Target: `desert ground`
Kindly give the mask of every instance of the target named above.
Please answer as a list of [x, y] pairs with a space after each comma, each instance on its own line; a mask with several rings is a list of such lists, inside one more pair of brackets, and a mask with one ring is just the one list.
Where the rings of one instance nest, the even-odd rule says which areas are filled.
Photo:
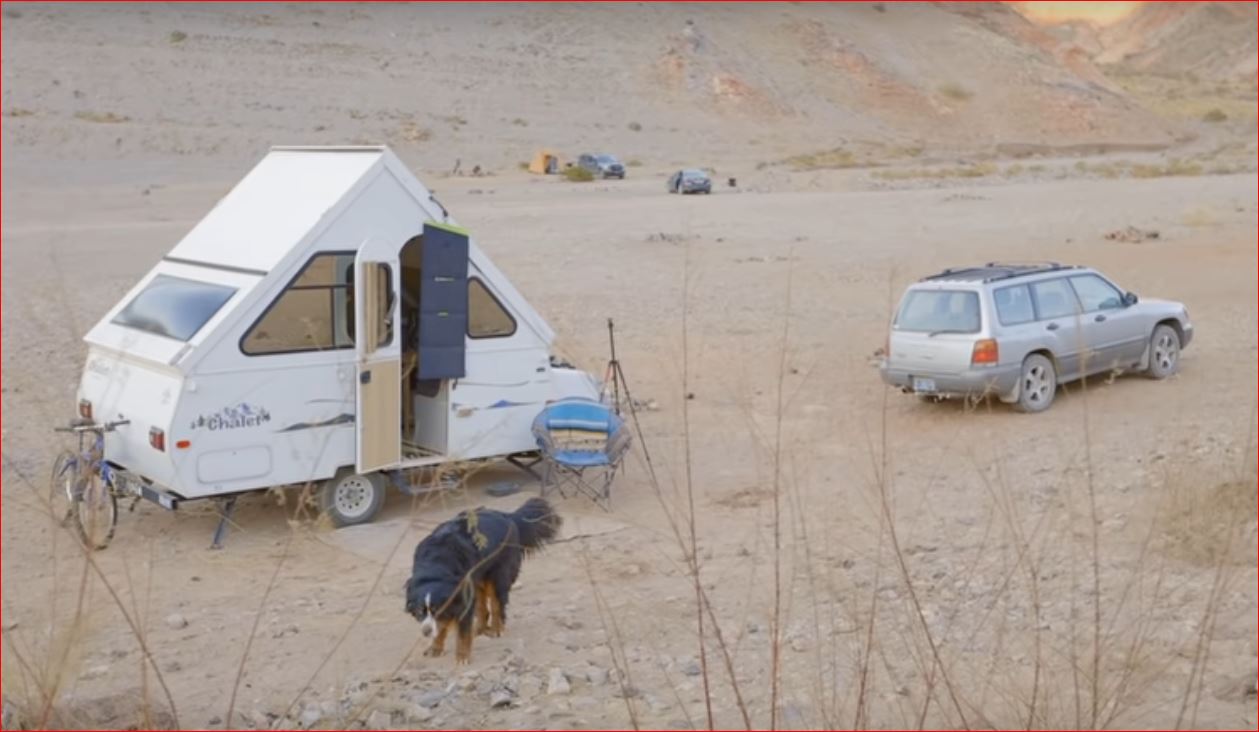
[[[1239, 41], [1235, 11], [1206, 3], [1174, 16], [1157, 7], [1108, 29], [1036, 25], [1003, 6], [503, 7], [321, 5], [69, 7], [3, 3], [3, 690], [6, 728], [707, 728], [871, 727], [1253, 728], [1256, 723], [1256, 204], [1253, 6]], [[478, 638], [470, 666], [429, 657], [401, 595], [415, 543], [439, 522], [472, 505], [514, 509], [538, 484], [510, 466], [491, 466], [419, 499], [393, 493], [373, 524], [337, 530], [303, 517], [300, 486], [246, 497], [223, 550], [208, 549], [216, 518], [209, 503], [123, 511], [113, 544], [90, 557], [48, 517], [43, 498], [84, 360], [83, 334], [249, 170], [270, 144], [389, 143], [557, 331], [556, 354], [599, 374], [606, 364], [609, 317], [642, 430], [606, 512], [578, 496], [560, 501], [562, 540], [526, 560], [502, 638]], [[1176, 376], [1163, 382], [1130, 375], [1067, 386], [1048, 412], [1025, 416], [1001, 404], [928, 403], [882, 387], [876, 367], [896, 300], [907, 283], [948, 266], [996, 260], [1052, 260], [1096, 266], [1139, 295], [1184, 301], [1198, 330]], [[572, 182], [519, 169], [539, 146], [615, 152], [630, 164], [626, 181]], [[664, 179], [681, 164], [715, 168], [712, 196], [666, 195]], [[1106, 238], [1128, 226], [1159, 235], [1134, 242]], [[518, 481], [521, 493], [491, 499], [487, 485]]]

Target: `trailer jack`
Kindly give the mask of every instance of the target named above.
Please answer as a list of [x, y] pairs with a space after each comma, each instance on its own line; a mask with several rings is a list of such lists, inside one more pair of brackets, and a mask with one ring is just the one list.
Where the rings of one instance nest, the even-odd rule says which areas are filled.
[[219, 521], [214, 532], [212, 542], [210, 549], [215, 550], [221, 549], [223, 545], [222, 543], [228, 528], [234, 509], [237, 500], [236, 496], [231, 496], [227, 498], [217, 501], [219, 510]]

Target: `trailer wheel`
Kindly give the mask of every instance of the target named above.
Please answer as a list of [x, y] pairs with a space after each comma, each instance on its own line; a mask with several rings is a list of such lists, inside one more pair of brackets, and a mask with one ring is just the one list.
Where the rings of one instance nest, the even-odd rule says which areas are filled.
[[325, 482], [320, 491], [320, 507], [336, 528], [370, 522], [383, 506], [385, 489], [384, 482], [380, 473], [358, 474], [350, 467], [342, 467], [334, 477]]

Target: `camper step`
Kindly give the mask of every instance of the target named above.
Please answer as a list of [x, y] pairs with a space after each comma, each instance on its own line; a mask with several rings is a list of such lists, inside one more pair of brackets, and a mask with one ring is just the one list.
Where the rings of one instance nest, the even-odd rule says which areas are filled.
[[418, 471], [406, 474], [402, 471], [386, 471], [391, 484], [405, 495], [416, 496], [441, 491], [457, 489], [460, 483], [459, 475], [452, 473], [445, 473], [429, 480], [422, 480], [414, 483], [412, 479], [423, 474]]

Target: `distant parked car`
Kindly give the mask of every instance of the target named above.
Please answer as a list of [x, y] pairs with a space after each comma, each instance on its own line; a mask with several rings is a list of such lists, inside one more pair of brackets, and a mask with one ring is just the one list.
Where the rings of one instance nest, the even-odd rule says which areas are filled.
[[1178, 371], [1180, 353], [1193, 339], [1193, 326], [1183, 303], [1152, 299], [1140, 300], [1092, 268], [1051, 263], [1028, 265], [990, 263], [983, 266], [946, 270], [911, 285], [902, 297], [879, 370], [883, 381], [908, 393], [937, 398], [995, 395], [1022, 412], [1040, 412], [1051, 406], [1058, 384], [1096, 374], [1138, 371], [1160, 380]]
[[581, 154], [578, 159], [578, 166], [587, 170], [597, 177], [625, 179], [625, 167], [616, 157], [608, 154]]
[[684, 169], [675, 172], [668, 180], [668, 192], [683, 194], [690, 193], [698, 193], [711, 194], [712, 182], [706, 173], [698, 169]]

